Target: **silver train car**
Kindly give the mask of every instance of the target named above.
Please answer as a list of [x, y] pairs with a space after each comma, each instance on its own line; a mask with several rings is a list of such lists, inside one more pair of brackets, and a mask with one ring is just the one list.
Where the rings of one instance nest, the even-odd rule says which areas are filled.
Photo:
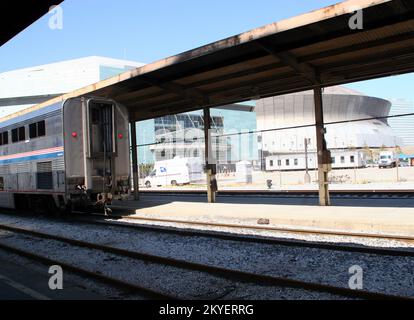
[[129, 121], [128, 113], [125, 107], [111, 100], [89, 97], [79, 97], [43, 107], [22, 112], [0, 119], [0, 208], [25, 209], [44, 211], [57, 210], [75, 210], [105, 209], [114, 198], [127, 197], [130, 191]]

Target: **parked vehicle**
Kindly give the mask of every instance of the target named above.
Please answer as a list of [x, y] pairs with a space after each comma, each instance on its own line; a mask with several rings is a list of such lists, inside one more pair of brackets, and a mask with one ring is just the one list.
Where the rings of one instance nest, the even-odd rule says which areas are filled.
[[199, 158], [174, 158], [174, 159], [156, 162], [154, 170], [145, 178], [145, 186], [149, 188], [153, 186], [172, 186], [190, 184], [202, 180], [203, 174], [203, 161]]
[[399, 161], [399, 167], [410, 167], [410, 163], [407, 161]]
[[375, 161], [371, 159], [370, 159], [366, 161], [366, 167], [369, 168], [374, 168], [378, 167], [378, 161]]
[[395, 168], [397, 165], [397, 156], [391, 151], [382, 151], [379, 156], [379, 160], [378, 164], [380, 169], [383, 168]]

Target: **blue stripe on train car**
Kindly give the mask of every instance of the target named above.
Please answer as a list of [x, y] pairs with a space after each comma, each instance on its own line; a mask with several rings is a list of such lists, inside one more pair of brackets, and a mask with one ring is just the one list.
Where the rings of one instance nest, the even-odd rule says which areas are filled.
[[60, 151], [58, 152], [51, 153], [38, 155], [29, 156], [18, 158], [12, 159], [0, 160], [0, 165], [4, 165], [9, 164], [21, 162], [38, 160], [56, 158], [63, 157], [64, 153], [65, 152]]
[[62, 102], [58, 102], [58, 103], [53, 104], [28, 113], [23, 115], [12, 118], [0, 123], [0, 128], [4, 128], [8, 126], [28, 120], [36, 117], [45, 114], [61, 109], [63, 104]]

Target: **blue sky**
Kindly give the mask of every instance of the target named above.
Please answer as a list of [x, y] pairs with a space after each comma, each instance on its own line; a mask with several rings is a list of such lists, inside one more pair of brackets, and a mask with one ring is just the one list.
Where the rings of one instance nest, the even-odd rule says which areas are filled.
[[[86, 56], [97, 55], [137, 61], [147, 63], [160, 59], [270, 23], [339, 2], [335, 0], [257, 0], [253, 1], [241, 0], [65, 0], [63, 4], [63, 30], [51, 30], [48, 26], [50, 15], [45, 16], [0, 48], [0, 72]], [[370, 95], [386, 98], [402, 98], [414, 100], [414, 94], [411, 88], [414, 78], [412, 74], [403, 76], [352, 84], [348, 86]]]

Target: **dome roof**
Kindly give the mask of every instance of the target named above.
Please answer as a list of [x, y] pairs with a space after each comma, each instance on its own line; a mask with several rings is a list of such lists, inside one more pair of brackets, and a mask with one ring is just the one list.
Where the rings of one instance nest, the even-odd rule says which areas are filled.
[[324, 89], [324, 93], [327, 94], [337, 94], [354, 95], [359, 95], [364, 96], [364, 94], [358, 91], [342, 86], [335, 86], [331, 87], [328, 87]]
[[[323, 93], [326, 94], [346, 95], [355, 95], [364, 96], [364, 94], [358, 91], [342, 86], [333, 86], [331, 87], [327, 87], [323, 89]], [[311, 90], [307, 91], [294, 93], [294, 95], [313, 94], [313, 91], [309, 91]]]

